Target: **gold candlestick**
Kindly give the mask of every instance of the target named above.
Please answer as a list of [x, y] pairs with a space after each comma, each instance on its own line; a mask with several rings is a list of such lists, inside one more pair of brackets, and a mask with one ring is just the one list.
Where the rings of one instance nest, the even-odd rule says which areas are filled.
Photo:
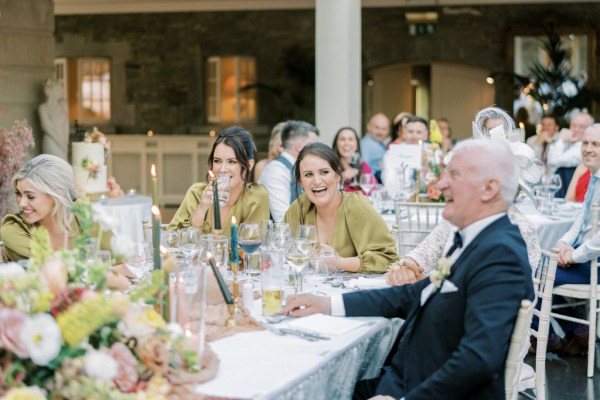
[[415, 193], [415, 202], [419, 203], [420, 193], [420, 176], [421, 172], [420, 170], [416, 170], [416, 180], [415, 184], [416, 188]]
[[236, 327], [235, 315], [239, 315], [242, 314], [239, 304], [240, 298], [239, 299], [238, 281], [239, 263], [231, 263], [231, 269], [233, 273], [233, 304], [228, 304], [229, 317], [226, 322], [226, 327]]

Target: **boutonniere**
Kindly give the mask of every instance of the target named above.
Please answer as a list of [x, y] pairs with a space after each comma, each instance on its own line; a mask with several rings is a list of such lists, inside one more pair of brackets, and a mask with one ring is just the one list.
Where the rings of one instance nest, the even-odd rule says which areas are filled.
[[452, 267], [453, 265], [447, 257], [441, 257], [438, 262], [438, 268], [430, 274], [430, 280], [434, 287], [434, 291], [440, 288], [445, 280], [448, 278], [451, 273]]

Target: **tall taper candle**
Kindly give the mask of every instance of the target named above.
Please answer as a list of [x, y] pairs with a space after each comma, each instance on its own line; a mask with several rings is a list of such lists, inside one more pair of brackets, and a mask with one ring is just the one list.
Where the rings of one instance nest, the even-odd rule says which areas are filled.
[[154, 269], [160, 270], [161, 268], [160, 240], [160, 231], [161, 219], [160, 212], [159, 208], [155, 205], [150, 208], [153, 215], [152, 235], [153, 253]]
[[158, 184], [157, 179], [156, 168], [154, 164], [151, 164], [151, 170], [150, 170], [152, 178], [152, 204], [158, 206]]
[[214, 275], [216, 279], [221, 292], [227, 304], [233, 304], [233, 299], [231, 294], [221, 274], [216, 265], [212, 255], [210, 252], [207, 252], [207, 257], [212, 269]]
[[216, 178], [212, 172], [213, 171], [208, 171], [211, 178], [211, 182], [213, 187], [213, 216], [214, 222], [213, 228], [216, 230], [222, 230], [221, 223], [220, 210], [218, 198], [218, 190]]
[[240, 263], [239, 257], [238, 248], [238, 226], [236, 222], [235, 216], [232, 216], [231, 223], [231, 244], [230, 251], [231, 249], [230, 260], [231, 263]]

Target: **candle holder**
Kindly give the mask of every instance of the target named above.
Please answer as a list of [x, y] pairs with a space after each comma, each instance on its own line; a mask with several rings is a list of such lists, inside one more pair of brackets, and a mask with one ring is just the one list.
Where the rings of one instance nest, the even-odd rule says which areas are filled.
[[236, 327], [235, 315], [241, 315], [242, 311], [239, 305], [240, 299], [239, 294], [238, 283], [239, 263], [231, 263], [231, 268], [233, 275], [233, 304], [229, 304], [228, 307], [229, 317], [226, 322], [226, 327]]
[[416, 170], [416, 180], [415, 184], [416, 188], [415, 192], [416, 192], [415, 198], [415, 202], [419, 203], [420, 194], [421, 190], [420, 189], [420, 178], [421, 172], [420, 170]]

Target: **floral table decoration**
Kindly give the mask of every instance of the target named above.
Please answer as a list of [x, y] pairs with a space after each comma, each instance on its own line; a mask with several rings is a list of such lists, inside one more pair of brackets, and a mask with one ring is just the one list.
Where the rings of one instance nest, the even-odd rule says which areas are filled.
[[[192, 391], [198, 383], [212, 379], [216, 374], [219, 361], [206, 344], [201, 358], [198, 353], [199, 344], [197, 339], [186, 335], [178, 324], [166, 322], [152, 304], [162, 289], [162, 270], [155, 271], [143, 282], [126, 293], [107, 291], [105, 276], [110, 267], [99, 262], [85, 264], [81, 246], [74, 249], [52, 252], [47, 231], [38, 228], [32, 232], [32, 256], [26, 268], [14, 263], [0, 265], [0, 396], [4, 399], [170, 399], [203, 398]], [[89, 235], [90, 215], [78, 215], [84, 232], [79, 239], [82, 244]]]

